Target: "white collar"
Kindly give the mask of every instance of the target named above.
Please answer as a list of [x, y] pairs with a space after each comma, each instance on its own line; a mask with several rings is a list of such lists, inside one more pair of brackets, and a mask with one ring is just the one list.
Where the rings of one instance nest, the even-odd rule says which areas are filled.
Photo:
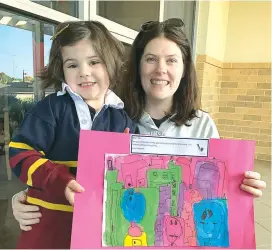
[[[122, 109], [124, 108], [124, 104], [122, 100], [112, 91], [109, 88], [105, 96], [105, 100], [104, 105], [110, 106], [117, 109]], [[61, 96], [65, 94], [67, 92], [73, 97], [81, 99], [83, 101], [84, 101], [83, 98], [72, 90], [69, 85], [63, 82], [62, 85], [62, 90], [57, 92], [57, 96]]]

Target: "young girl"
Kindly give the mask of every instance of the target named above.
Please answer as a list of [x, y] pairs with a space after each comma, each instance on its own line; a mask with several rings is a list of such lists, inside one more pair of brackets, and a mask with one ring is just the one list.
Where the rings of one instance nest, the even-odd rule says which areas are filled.
[[59, 91], [46, 97], [35, 105], [26, 115], [17, 136], [10, 143], [10, 165], [14, 174], [28, 186], [26, 204], [33, 204], [38, 206], [43, 215], [41, 222], [33, 227], [31, 232], [22, 232], [17, 248], [55, 248], [62, 249], [69, 248], [72, 222], [72, 208], [75, 192], [82, 192], [83, 188], [75, 181], [80, 129], [119, 132], [123, 132], [128, 128], [134, 134], [135, 126], [124, 111], [122, 101], [108, 88], [117, 85], [118, 74], [121, 70], [123, 54], [122, 44], [113, 37], [110, 33], [101, 23], [92, 21], [63, 23], [59, 25], [54, 36], [50, 53], [49, 64], [42, 76], [43, 83], [45, 88], [53, 84]]
[[[219, 134], [214, 122], [208, 114], [200, 110], [198, 87], [196, 79], [196, 74], [191, 54], [189, 43], [183, 31], [183, 22], [179, 19], [170, 19], [162, 23], [156, 22], [148, 22], [143, 25], [132, 46], [127, 69], [127, 75], [122, 84], [118, 85], [119, 89], [119, 93], [125, 103], [125, 107], [128, 113], [138, 124], [141, 133], [161, 136], [180, 137], [219, 138]], [[13, 206], [14, 215], [23, 230], [29, 230], [42, 220], [44, 216], [39, 210], [37, 206], [24, 205], [25, 197], [24, 190], [14, 197]], [[266, 185], [264, 181], [260, 180], [260, 174], [255, 172], [245, 172], [245, 178], [241, 188], [257, 197], [262, 196], [262, 190]]]

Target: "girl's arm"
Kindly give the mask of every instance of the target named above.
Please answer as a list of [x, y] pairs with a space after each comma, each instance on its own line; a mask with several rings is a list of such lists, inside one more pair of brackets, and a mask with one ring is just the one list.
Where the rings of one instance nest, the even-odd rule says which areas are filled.
[[51, 150], [56, 138], [56, 132], [58, 128], [57, 121], [58, 117], [54, 113], [55, 108], [51, 108], [50, 95], [36, 104], [25, 116], [18, 134], [13, 138], [9, 145], [9, 156], [10, 166], [14, 174], [24, 183], [30, 187], [52, 194], [57, 197], [60, 195], [63, 196], [66, 187], [69, 182], [75, 178], [69, 171], [69, 168], [63, 165], [55, 163], [47, 158], [47, 155]]

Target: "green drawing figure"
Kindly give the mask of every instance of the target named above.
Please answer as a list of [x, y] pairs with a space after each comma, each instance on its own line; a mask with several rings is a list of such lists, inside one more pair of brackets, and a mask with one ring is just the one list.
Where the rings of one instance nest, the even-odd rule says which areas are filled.
[[104, 235], [103, 235], [105, 243], [108, 245], [114, 245], [114, 242], [116, 242], [116, 232], [115, 228], [117, 224], [116, 223], [116, 216], [115, 216], [117, 212], [118, 202], [120, 200], [121, 196], [122, 184], [117, 182], [118, 170], [113, 170], [115, 171], [107, 171], [106, 175], [107, 185], [107, 190], [106, 211], [106, 226]]
[[170, 174], [171, 172], [171, 197], [170, 214], [173, 216], [177, 216], [178, 200], [179, 191], [181, 180], [181, 167], [175, 164], [173, 160], [172, 160], [168, 163]]

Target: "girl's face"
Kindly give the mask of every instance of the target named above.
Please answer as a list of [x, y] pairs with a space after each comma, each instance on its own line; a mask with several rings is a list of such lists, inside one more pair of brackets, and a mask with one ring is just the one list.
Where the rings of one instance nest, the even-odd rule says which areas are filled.
[[141, 83], [146, 95], [147, 99], [152, 100], [172, 100], [174, 94], [178, 88], [184, 71], [184, 66], [183, 62], [182, 53], [180, 49], [175, 42], [171, 41], [164, 37], [158, 37], [150, 41], [146, 46], [142, 57], [140, 63], [140, 71]]
[[64, 46], [61, 51], [62, 55], [64, 76], [66, 82], [70, 87], [73, 91], [80, 95], [85, 101], [88, 104], [94, 108], [99, 109], [104, 103], [105, 95], [109, 87], [109, 76], [105, 66], [101, 59], [97, 55], [93, 48], [92, 43], [89, 39], [83, 39], [73, 45], [69, 46]]

